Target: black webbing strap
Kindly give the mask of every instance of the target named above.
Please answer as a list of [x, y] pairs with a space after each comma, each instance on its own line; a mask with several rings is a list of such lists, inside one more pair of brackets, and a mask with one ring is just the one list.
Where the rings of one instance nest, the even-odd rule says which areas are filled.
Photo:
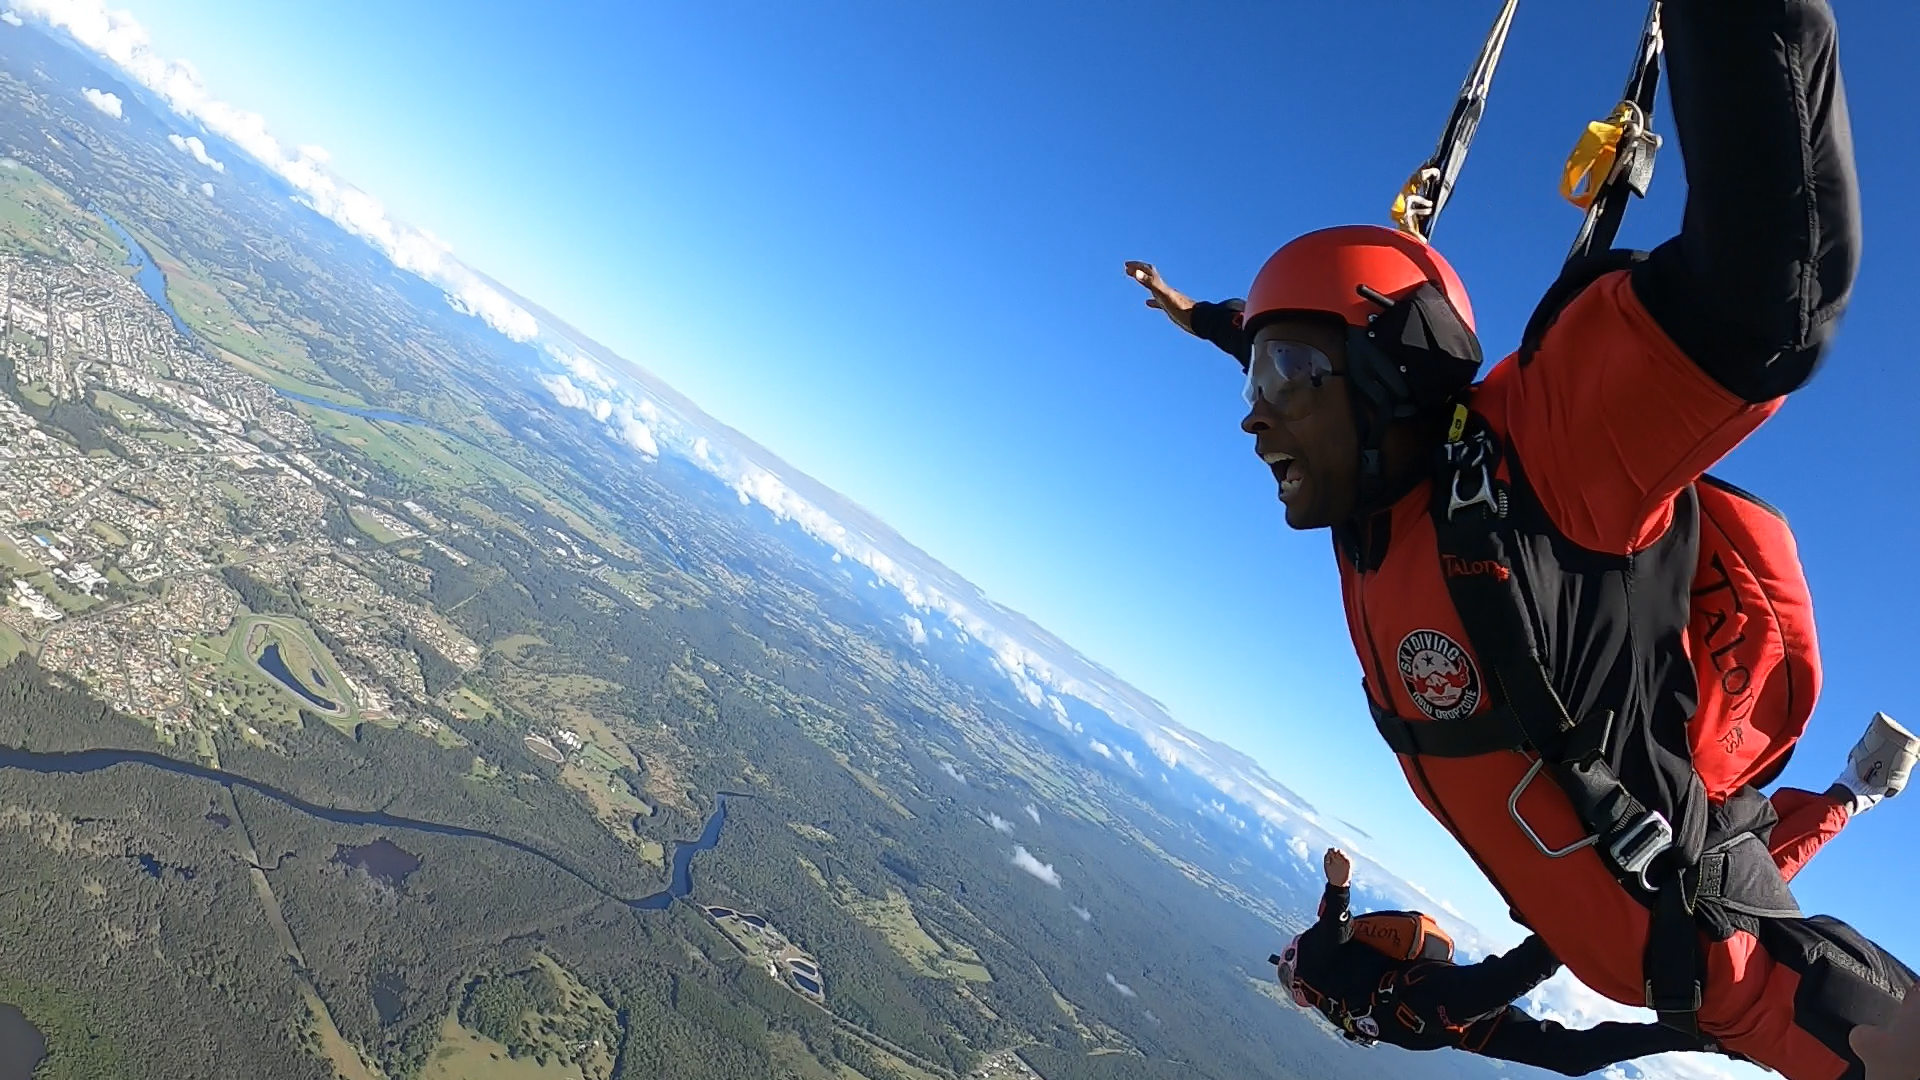
[[1554, 851], [1523, 821], [1517, 822], [1543, 854], [1560, 858], [1583, 846], [1592, 846], [1625, 889], [1651, 906], [1654, 917], [1643, 967], [1647, 980], [1647, 1002], [1668, 1026], [1693, 1033], [1704, 982], [1693, 905], [1684, 890], [1685, 873], [1676, 873], [1657, 890], [1645, 876], [1652, 859], [1671, 849], [1673, 832], [1665, 816], [1652, 812], [1628, 791], [1606, 760], [1612, 714], [1589, 717], [1584, 724], [1569, 715], [1552, 682], [1526, 617], [1518, 559], [1520, 537], [1508, 518], [1508, 492], [1496, 477], [1500, 449], [1485, 424], [1463, 414], [1455, 420], [1472, 420], [1467, 436], [1448, 443], [1433, 485], [1432, 517], [1448, 590], [1476, 656], [1491, 670], [1493, 685], [1509, 713], [1592, 836], [1591, 843]]
[[[1658, 139], [1650, 135], [1646, 141], [1623, 139], [1619, 151], [1623, 158], [1613, 176], [1605, 179], [1588, 209], [1567, 260], [1569, 264], [1588, 256], [1608, 250], [1615, 239], [1631, 197], [1644, 197], [1650, 185]], [[1660, 0], [1650, 0], [1649, 9], [1622, 100], [1636, 104], [1643, 119], [1650, 125], [1656, 103], [1662, 46], [1660, 23]]]
[[1525, 733], [1510, 707], [1502, 705], [1484, 713], [1452, 720], [1432, 721], [1413, 721], [1396, 716], [1369, 699], [1376, 728], [1396, 754], [1444, 758], [1474, 757], [1503, 750], [1519, 750], [1528, 745]]

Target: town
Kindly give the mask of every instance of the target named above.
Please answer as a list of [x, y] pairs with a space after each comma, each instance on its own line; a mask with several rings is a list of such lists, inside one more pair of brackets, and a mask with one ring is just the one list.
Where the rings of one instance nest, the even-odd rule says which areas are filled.
[[[259, 634], [239, 632], [244, 610], [225, 578], [236, 572], [295, 597], [317, 640], [306, 651], [331, 653], [345, 687], [338, 714], [356, 719], [434, 721], [405, 704], [429, 699], [417, 649], [423, 646], [463, 671], [480, 662], [480, 648], [430, 609], [380, 587], [368, 572], [429, 587], [430, 570], [388, 549], [402, 543], [428, 548], [461, 566], [467, 558], [432, 532], [450, 533], [450, 523], [416, 500], [394, 502], [370, 495], [338, 466], [305, 417], [267, 382], [213, 356], [109, 257], [102, 244], [63, 225], [50, 226], [47, 241], [69, 255], [67, 262], [30, 254], [0, 255], [0, 658], [31, 651], [45, 669], [76, 677], [110, 706], [166, 729], [229, 721], [244, 695], [272, 692], [251, 651]], [[341, 535], [340, 518], [359, 526], [357, 534]]]

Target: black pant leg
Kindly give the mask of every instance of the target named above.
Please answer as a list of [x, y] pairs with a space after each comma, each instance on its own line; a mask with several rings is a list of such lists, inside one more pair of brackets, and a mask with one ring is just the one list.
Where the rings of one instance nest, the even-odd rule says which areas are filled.
[[1500, 957], [1470, 965], [1454, 965], [1438, 963], [1419, 964], [1409, 969], [1403, 979], [1398, 996], [1423, 1016], [1437, 1017], [1442, 1024], [1465, 1024], [1484, 1016], [1495, 1015], [1541, 980], [1537, 977], [1517, 978]]
[[1603, 1023], [1587, 1029], [1569, 1029], [1555, 1022], [1536, 1018], [1511, 1005], [1506, 1011], [1473, 1024], [1462, 1038], [1461, 1048], [1489, 1057], [1535, 1066], [1571, 1076], [1583, 1076], [1617, 1063], [1658, 1053], [1700, 1049], [1697, 1039], [1656, 1024]]
[[1794, 994], [1794, 1022], [1847, 1063], [1846, 1080], [1861, 1080], [1865, 1068], [1851, 1048], [1848, 1037], [1853, 1027], [1863, 1024], [1885, 1025], [1893, 1019], [1904, 996], [1914, 990], [1916, 973], [1898, 958], [1845, 923], [1826, 915], [1800, 919], [1761, 920], [1760, 940], [1772, 958], [1801, 976]]

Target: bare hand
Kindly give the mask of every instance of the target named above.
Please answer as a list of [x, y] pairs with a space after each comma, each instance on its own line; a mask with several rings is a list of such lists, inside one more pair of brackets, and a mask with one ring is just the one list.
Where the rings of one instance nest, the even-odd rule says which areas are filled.
[[1147, 306], [1163, 311], [1175, 325], [1192, 334], [1191, 315], [1194, 304], [1193, 300], [1167, 284], [1152, 264], [1140, 261], [1127, 261], [1124, 266], [1128, 275], [1143, 286], [1152, 294], [1146, 301]]
[[1329, 848], [1324, 857], [1323, 865], [1327, 881], [1331, 885], [1338, 887], [1347, 887], [1351, 881], [1352, 863], [1348, 856], [1338, 848]]
[[1862, 1025], [1854, 1028], [1849, 1037], [1850, 1046], [1865, 1064], [1867, 1080], [1920, 1080], [1920, 990], [1910, 988], [1894, 1019], [1885, 1027]]

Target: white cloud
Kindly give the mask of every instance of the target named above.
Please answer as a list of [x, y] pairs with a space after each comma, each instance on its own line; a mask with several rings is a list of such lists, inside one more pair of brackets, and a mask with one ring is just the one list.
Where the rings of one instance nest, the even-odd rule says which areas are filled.
[[[15, 0], [16, 10], [50, 23], [119, 68], [128, 78], [160, 96], [175, 113], [228, 140], [292, 186], [302, 202], [384, 253], [398, 268], [414, 273], [442, 289], [453, 308], [477, 317], [511, 339], [525, 343], [541, 331], [535, 318], [454, 258], [443, 243], [425, 231], [392, 220], [377, 199], [328, 171], [326, 151], [314, 146], [286, 147], [268, 128], [265, 118], [214, 97], [191, 64], [162, 56], [153, 49], [149, 35], [129, 12], [109, 10], [106, 0]], [[95, 103], [112, 115], [120, 115], [117, 107]]]
[[1033, 804], [1029, 804], [1024, 807], [1026, 813], [1036, 825], [1040, 823], [1040, 814], [1037, 808]]
[[905, 616], [904, 621], [914, 645], [924, 645], [929, 638], [921, 620], [912, 616]]
[[1125, 998], [1137, 998], [1136, 992], [1128, 985], [1118, 981], [1110, 971], [1105, 977], [1108, 984]]
[[201, 186], [201, 190], [204, 195], [210, 198], [214, 196], [215, 192], [215, 188], [211, 182], [203, 182]]
[[23, 21], [13, 10], [9, 10], [0, 14], [0, 22], [4, 22], [8, 25], [15, 27], [19, 27], [23, 25]]
[[1071, 905], [1070, 910], [1083, 922], [1091, 922], [1091, 912], [1086, 908], [1076, 905]]
[[540, 383], [553, 394], [557, 402], [564, 407], [587, 410], [590, 406], [589, 400], [584, 392], [565, 376], [540, 376]]
[[1101, 756], [1110, 759], [1114, 756], [1111, 749], [1105, 744], [1097, 740], [1089, 740], [1089, 748]]
[[312, 144], [298, 146], [297, 151], [300, 155], [323, 165], [329, 163], [332, 155], [323, 147]]
[[1016, 846], [1012, 858], [1012, 863], [1015, 867], [1056, 888], [1062, 884], [1060, 876], [1051, 864], [1042, 863], [1022, 846]]
[[1122, 749], [1118, 751], [1120, 756], [1131, 769], [1137, 773], [1141, 772], [1134, 754], [1130, 750]]
[[988, 815], [988, 823], [995, 831], [1005, 834], [1010, 834], [1014, 828], [1011, 822], [990, 811]]
[[1300, 836], [1290, 836], [1287, 841], [1287, 846], [1297, 859], [1304, 863], [1311, 864], [1309, 844]]
[[116, 119], [123, 118], [123, 100], [113, 93], [89, 87], [81, 89], [82, 97], [100, 111]]
[[941, 761], [941, 768], [948, 776], [962, 784], [967, 784], [965, 776], [949, 761]]
[[613, 407], [612, 401], [607, 399], [597, 399], [592, 404], [590, 411], [596, 420], [605, 422], [611, 414]]
[[[614, 384], [608, 372], [593, 360], [579, 353], [550, 344], [545, 350], [581, 383], [595, 388], [605, 393], [613, 392]], [[658, 419], [656, 414], [648, 419]]]
[[657, 458], [660, 452], [658, 443], [650, 427], [623, 407], [613, 413], [612, 421], [616, 431], [623, 442], [649, 458]]
[[176, 133], [168, 135], [170, 143], [183, 152], [190, 154], [197, 162], [211, 168], [215, 171], [223, 173], [225, 169], [224, 163], [213, 158], [209, 155], [202, 140], [196, 136], [183, 137]]

